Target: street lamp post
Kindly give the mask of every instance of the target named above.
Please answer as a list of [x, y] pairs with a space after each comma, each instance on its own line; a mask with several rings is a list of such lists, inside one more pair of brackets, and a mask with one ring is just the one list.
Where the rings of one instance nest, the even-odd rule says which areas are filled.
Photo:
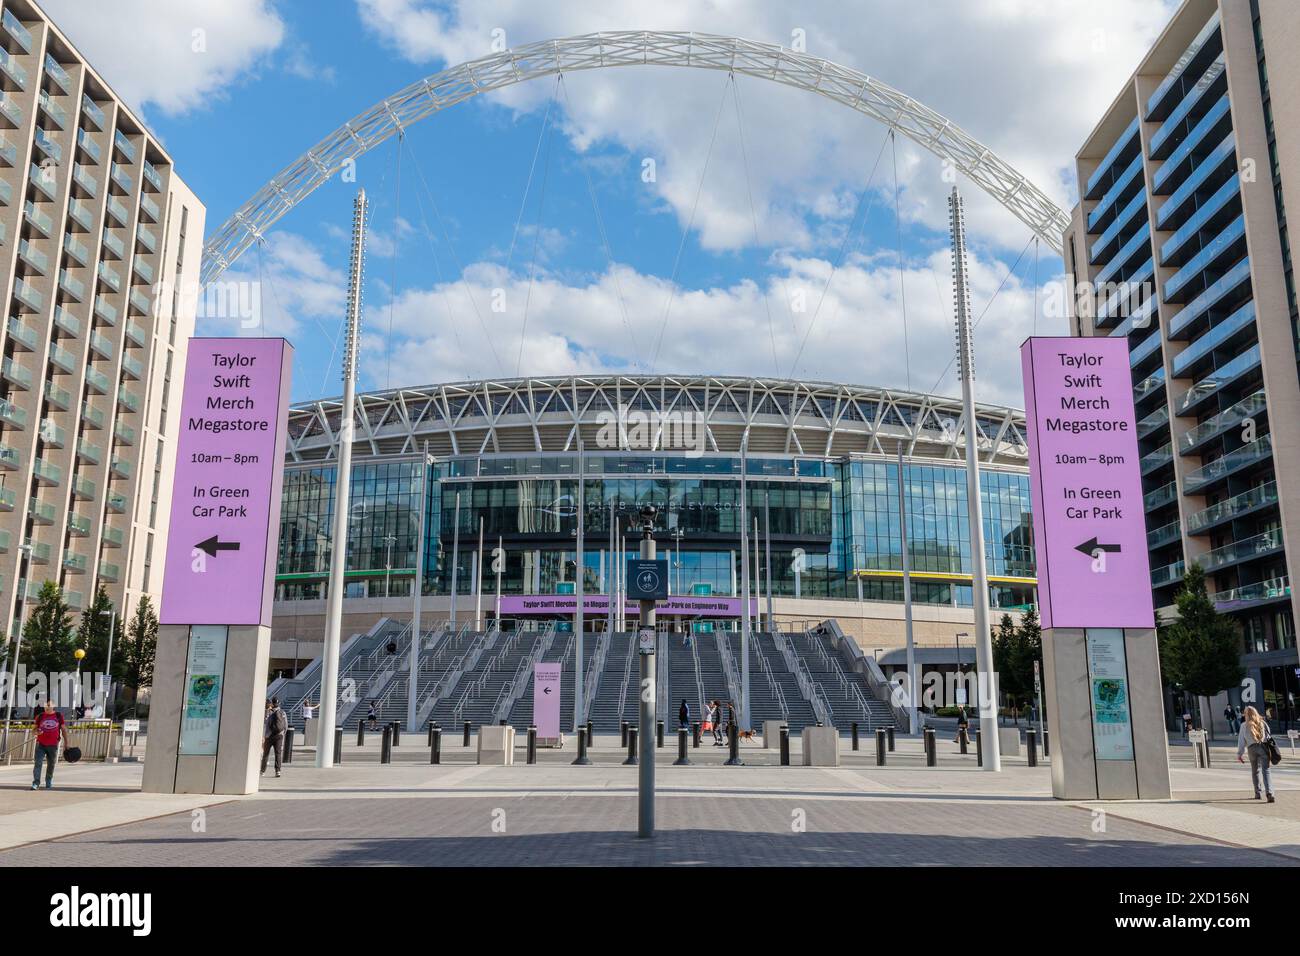
[[73, 704], [74, 708], [79, 704], [81, 697], [80, 675], [82, 662], [87, 652], [82, 648], [77, 648], [73, 653], [77, 663], [76, 668], [76, 674], [73, 695]]
[[390, 588], [391, 570], [392, 566], [391, 559], [392, 547], [396, 540], [395, 535], [387, 534], [384, 539], [386, 546], [386, 554], [385, 567], [386, 571], [385, 578], [385, 598], [390, 597]]
[[107, 687], [105, 705], [105, 712], [111, 724], [112, 717], [114, 696], [112, 691], [113, 685], [111, 666], [115, 634], [116, 610], [113, 608], [108, 611], [100, 611], [101, 616], [107, 614], [110, 618], [110, 628], [108, 638], [108, 646], [106, 666], [106, 679]]
[[[22, 632], [24, 627], [27, 590], [26, 578], [19, 576], [20, 598], [17, 629], [12, 660], [8, 663], [9, 677], [9, 684], [3, 733], [0, 737], [0, 754], [6, 754], [16, 688], [17, 667], [20, 657], [22, 642]], [[17, 546], [20, 554], [19, 570], [22, 570], [23, 559], [30, 558], [32, 547], [29, 542]]]

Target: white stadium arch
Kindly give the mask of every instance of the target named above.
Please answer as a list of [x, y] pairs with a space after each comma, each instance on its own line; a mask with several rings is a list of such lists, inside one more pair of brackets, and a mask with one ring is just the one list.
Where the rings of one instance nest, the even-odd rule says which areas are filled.
[[454, 66], [410, 85], [344, 124], [275, 176], [206, 240], [200, 281], [212, 282], [280, 218], [343, 167], [400, 131], [425, 118], [478, 95], [537, 78], [569, 72], [623, 66], [672, 66], [722, 71], [764, 79], [825, 96], [891, 127], [955, 167], [1011, 212], [1052, 248], [1057, 250], [1070, 217], [1019, 172], [948, 119], [896, 89], [857, 70], [773, 44], [700, 33], [629, 31], [600, 33], [536, 42]]

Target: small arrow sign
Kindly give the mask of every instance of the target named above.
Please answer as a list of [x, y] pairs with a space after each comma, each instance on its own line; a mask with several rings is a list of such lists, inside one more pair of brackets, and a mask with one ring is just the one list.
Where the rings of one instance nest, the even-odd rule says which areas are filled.
[[543, 688], [543, 693], [546, 695], [551, 695], [552, 691], [551, 687], [548, 686]]
[[232, 541], [223, 542], [218, 540], [218, 536], [214, 535], [209, 538], [196, 544], [195, 547], [205, 552], [211, 557], [215, 557], [218, 551], [235, 551], [240, 550], [240, 543]]
[[1099, 544], [1098, 539], [1094, 536], [1093, 538], [1081, 544], [1076, 546], [1076, 550], [1090, 557], [1097, 551], [1110, 552], [1114, 553], [1121, 552], [1121, 546], [1118, 544]]

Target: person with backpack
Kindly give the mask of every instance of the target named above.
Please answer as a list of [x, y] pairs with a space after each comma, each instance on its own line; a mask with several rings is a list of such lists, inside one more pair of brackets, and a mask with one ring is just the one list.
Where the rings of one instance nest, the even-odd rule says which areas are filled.
[[1275, 803], [1275, 798], [1271, 782], [1271, 762], [1272, 752], [1276, 747], [1268, 725], [1253, 706], [1247, 706], [1244, 711], [1242, 724], [1238, 734], [1238, 761], [1244, 763], [1244, 754], [1249, 753], [1255, 800], [1261, 799], [1261, 774], [1263, 779], [1263, 789], [1269, 803]]
[[287, 716], [280, 706], [278, 699], [273, 697], [266, 712], [261, 763], [261, 774], [267, 771], [268, 755], [273, 748], [274, 752], [275, 777], [281, 778], [283, 742], [288, 729]]
[[35, 717], [33, 730], [36, 736], [32, 791], [38, 790], [43, 764], [45, 765], [45, 790], [51, 790], [59, 743], [61, 737], [66, 748], [70, 746], [64, 716], [54, 708], [53, 700], [45, 700], [43, 712]]

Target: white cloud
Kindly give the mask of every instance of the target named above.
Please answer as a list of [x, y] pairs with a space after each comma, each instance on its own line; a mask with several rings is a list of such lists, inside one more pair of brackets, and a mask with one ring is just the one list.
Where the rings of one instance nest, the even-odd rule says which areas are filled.
[[[1071, 157], [1170, 14], [1174, 0], [931, 0], [883, 0], [860, 12], [828, 0], [786, 6], [681, 0], [608, 0], [600, 5], [551, 5], [512, 0], [457, 1], [445, 12], [426, 0], [356, 0], [365, 26], [400, 55], [420, 65], [453, 64], [489, 54], [496, 29], [511, 47], [546, 38], [620, 29], [691, 30], [755, 38], [789, 45], [794, 28], [806, 31], [808, 53], [864, 70], [941, 112], [1027, 175], [1061, 205], [1071, 204]], [[806, 250], [817, 243], [819, 217], [845, 217], [853, 208], [844, 198], [861, 189], [880, 146], [883, 129], [839, 106], [784, 87], [741, 78], [739, 85], [761, 243]], [[689, 220], [725, 77], [720, 74], [634, 68], [570, 73], [565, 80], [575, 115], [566, 117], [566, 131], [578, 150], [600, 141], [614, 144], [636, 157], [656, 157], [659, 175], [653, 191], [684, 223]], [[752, 244], [753, 232], [733, 104], [727, 100], [695, 221], [703, 247], [716, 250]], [[908, 194], [907, 215], [935, 230], [945, 229], [947, 184], [941, 180], [939, 160], [910, 143], [899, 141], [899, 174]], [[970, 230], [1005, 247], [1020, 248], [1028, 234], [1025, 226], [973, 188], [966, 189]], [[505, 89], [491, 96], [515, 110], [538, 110], [554, 92], [554, 82], [546, 80]], [[886, 153], [874, 185], [890, 187], [892, 157]]]
[[120, 0], [93, 3], [86, 0], [42, 0], [47, 13], [117, 93], [137, 110], [153, 107], [174, 116], [196, 109], [253, 69], [284, 40], [285, 26], [270, 0]]

